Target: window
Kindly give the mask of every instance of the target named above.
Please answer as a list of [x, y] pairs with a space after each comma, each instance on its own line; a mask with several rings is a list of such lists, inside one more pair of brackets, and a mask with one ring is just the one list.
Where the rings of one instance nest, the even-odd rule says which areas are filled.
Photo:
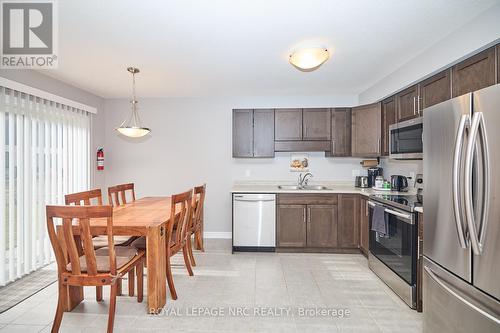
[[64, 194], [87, 190], [90, 182], [90, 114], [82, 110], [6, 88], [0, 86], [0, 286], [12, 281], [53, 261], [53, 254], [46, 230], [45, 208], [46, 204], [64, 204]]

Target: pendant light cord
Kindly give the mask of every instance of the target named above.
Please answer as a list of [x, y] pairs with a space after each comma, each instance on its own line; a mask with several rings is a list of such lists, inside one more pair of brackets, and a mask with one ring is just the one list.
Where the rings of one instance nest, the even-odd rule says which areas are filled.
[[[137, 110], [137, 106], [138, 102], [136, 99], [135, 75], [137, 73], [134, 71], [132, 71], [133, 80], [132, 81], [132, 88], [133, 98], [131, 102], [132, 106], [132, 111], [130, 116], [124, 120], [120, 126], [118, 127], [133, 127], [142, 128], [142, 123]], [[131, 126], [126, 126], [124, 125], [128, 124]]]

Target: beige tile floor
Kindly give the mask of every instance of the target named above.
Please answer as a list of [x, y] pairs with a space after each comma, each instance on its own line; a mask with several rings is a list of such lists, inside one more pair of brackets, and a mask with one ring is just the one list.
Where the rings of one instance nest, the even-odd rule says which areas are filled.
[[[127, 296], [118, 297], [115, 332], [422, 332], [422, 315], [410, 309], [368, 269], [366, 260], [362, 255], [246, 253], [231, 254], [228, 240], [207, 240], [205, 253], [195, 253], [198, 264], [194, 277], [189, 277], [181, 264], [183, 258], [175, 256], [174, 276], [179, 299], [173, 302], [168, 296], [165, 312], [157, 316], [146, 315], [147, 305]], [[49, 332], [56, 305], [57, 292], [54, 284], [0, 315], [0, 332]], [[95, 302], [93, 287], [85, 290], [86, 300], [73, 311], [64, 315], [60, 332], [104, 332], [107, 321], [107, 299], [100, 303]], [[330, 315], [314, 312], [307, 316], [301, 316], [306, 311], [329, 311]], [[238, 309], [244, 313], [238, 316], [234, 314]]]

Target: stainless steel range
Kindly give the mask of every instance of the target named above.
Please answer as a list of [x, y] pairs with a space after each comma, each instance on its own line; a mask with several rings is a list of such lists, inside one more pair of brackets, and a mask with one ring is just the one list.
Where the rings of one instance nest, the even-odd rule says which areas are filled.
[[[417, 282], [417, 258], [421, 255], [418, 243], [418, 215], [414, 209], [421, 205], [416, 195], [370, 195], [369, 206], [370, 234], [369, 239], [369, 267], [376, 274], [397, 294], [412, 308], [416, 308], [417, 304], [416, 286]], [[374, 223], [382, 223], [382, 227], [375, 227]], [[379, 222], [373, 219], [378, 215]]]

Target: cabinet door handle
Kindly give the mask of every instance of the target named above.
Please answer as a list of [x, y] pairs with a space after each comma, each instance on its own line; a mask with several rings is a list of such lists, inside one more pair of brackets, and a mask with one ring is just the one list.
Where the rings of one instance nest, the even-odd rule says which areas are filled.
[[306, 223], [307, 222], [306, 217], [306, 209], [304, 206], [303, 211], [303, 222]]
[[332, 157], [335, 153], [335, 142], [336, 141], [332, 140], [332, 153], [331, 151], [332, 155]]
[[413, 100], [413, 114], [416, 115], [416, 98], [414, 95]]
[[368, 199], [366, 202], [365, 209], [365, 215], [368, 216], [369, 216]]
[[308, 223], [311, 223], [311, 208], [308, 207], [307, 212], [307, 217]]
[[421, 100], [420, 96], [417, 96], [417, 109], [418, 115], [419, 117], [421, 113], [420, 108], [420, 98]]
[[379, 138], [377, 142], [378, 142], [377, 153], [380, 154], [381, 150], [381, 139]]

